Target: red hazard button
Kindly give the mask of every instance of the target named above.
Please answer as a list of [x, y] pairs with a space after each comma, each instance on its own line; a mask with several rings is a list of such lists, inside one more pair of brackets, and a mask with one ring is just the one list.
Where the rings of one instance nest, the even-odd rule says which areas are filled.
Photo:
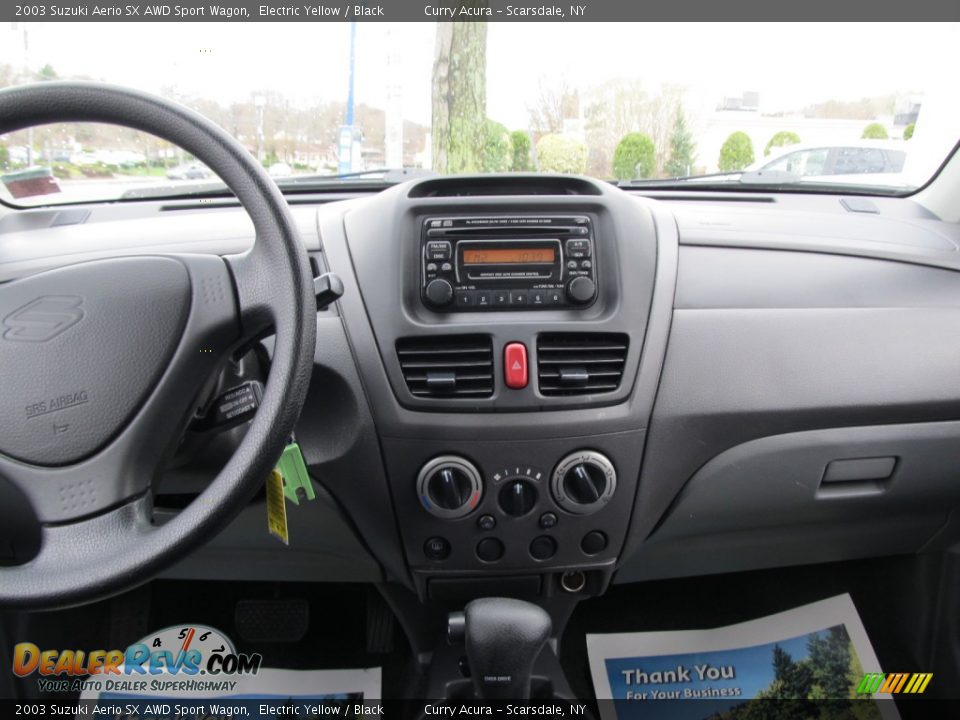
[[526, 387], [528, 383], [528, 368], [527, 351], [524, 343], [514, 342], [506, 345], [504, 349], [504, 376], [507, 387], [514, 389], [520, 389]]

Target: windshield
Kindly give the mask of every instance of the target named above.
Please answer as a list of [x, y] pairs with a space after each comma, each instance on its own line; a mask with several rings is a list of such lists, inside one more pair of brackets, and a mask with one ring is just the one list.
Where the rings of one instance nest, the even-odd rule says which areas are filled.
[[[960, 137], [960, 101], [946, 53], [960, 38], [960, 25], [945, 23], [911, 26], [860, 23], [718, 24], [442, 22], [408, 23], [44, 23], [6, 23], [0, 30], [0, 86], [55, 79], [87, 79], [134, 87], [182, 102], [220, 124], [256, 157], [281, 187], [292, 192], [353, 183], [389, 183], [424, 173], [562, 172], [639, 185], [665, 184], [683, 177], [685, 189], [705, 183], [793, 186], [905, 192], [921, 186], [935, 173]], [[136, 132], [106, 126], [65, 124], [0, 135], [0, 195], [20, 205], [220, 193], [224, 188], [206, 166], [176, 147]]]

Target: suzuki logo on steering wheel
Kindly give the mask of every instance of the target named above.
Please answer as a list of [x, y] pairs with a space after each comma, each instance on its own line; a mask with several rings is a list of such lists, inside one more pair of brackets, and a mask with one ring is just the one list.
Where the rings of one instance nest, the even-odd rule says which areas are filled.
[[84, 316], [84, 311], [81, 307], [83, 303], [83, 297], [68, 295], [47, 295], [40, 297], [21, 307], [5, 317], [2, 324], [5, 329], [2, 337], [7, 340], [30, 342], [47, 342], [79, 322]]

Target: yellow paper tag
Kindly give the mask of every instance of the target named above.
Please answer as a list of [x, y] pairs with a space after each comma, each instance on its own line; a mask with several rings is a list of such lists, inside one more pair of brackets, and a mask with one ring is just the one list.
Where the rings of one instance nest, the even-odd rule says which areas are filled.
[[268, 531], [287, 545], [289, 544], [288, 530], [285, 506], [285, 500], [282, 475], [276, 470], [272, 470], [266, 484], [266, 499]]

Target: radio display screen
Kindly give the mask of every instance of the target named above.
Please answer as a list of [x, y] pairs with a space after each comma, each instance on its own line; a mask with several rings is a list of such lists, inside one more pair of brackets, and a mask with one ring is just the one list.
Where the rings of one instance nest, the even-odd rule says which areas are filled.
[[556, 254], [556, 249], [551, 247], [527, 248], [515, 247], [501, 248], [463, 249], [463, 265], [498, 264], [551, 264], [555, 262]]

